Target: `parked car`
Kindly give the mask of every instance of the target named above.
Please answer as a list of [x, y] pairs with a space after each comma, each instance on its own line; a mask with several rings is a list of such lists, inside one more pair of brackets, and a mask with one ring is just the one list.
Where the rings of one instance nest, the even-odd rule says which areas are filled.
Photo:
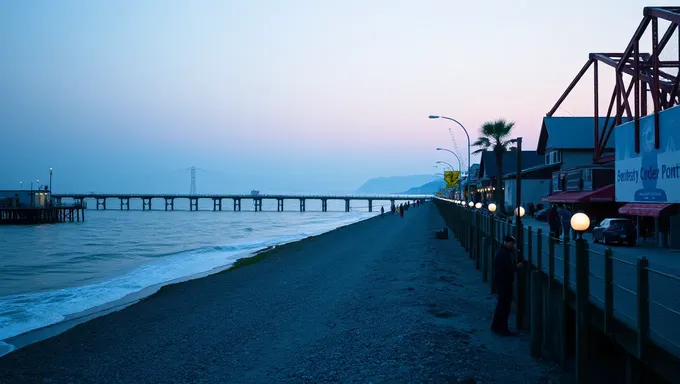
[[547, 221], [548, 219], [548, 217], [549, 209], [545, 208], [534, 213], [533, 218], [540, 221]]
[[593, 242], [597, 242], [601, 241], [605, 244], [609, 244], [613, 242], [622, 243], [627, 243], [627, 244], [635, 247], [637, 235], [637, 231], [635, 225], [630, 219], [620, 218], [606, 218], [595, 227], [592, 232], [593, 236]]

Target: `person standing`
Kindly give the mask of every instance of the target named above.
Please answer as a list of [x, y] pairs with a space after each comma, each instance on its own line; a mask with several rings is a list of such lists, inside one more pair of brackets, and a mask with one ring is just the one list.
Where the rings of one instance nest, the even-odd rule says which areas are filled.
[[571, 227], [570, 222], [572, 213], [568, 206], [565, 204], [558, 210], [560, 218], [562, 230], [565, 240], [565, 241], [569, 240], [571, 232]]
[[561, 224], [559, 215], [556, 204], [552, 206], [548, 214], [548, 222], [550, 230], [550, 236], [555, 239], [559, 240], [560, 236], [560, 232]]
[[381, 218], [384, 218], [384, 213], [385, 209], [384, 211], [384, 206], [381, 206]]
[[400, 204], [399, 211], [400, 217], [403, 218], [404, 216], [404, 204], [402, 204], [404, 203]]
[[512, 335], [508, 327], [508, 319], [510, 314], [513, 295], [514, 274], [525, 264], [523, 262], [517, 263], [513, 260], [513, 253], [516, 243], [516, 239], [512, 236], [505, 236], [502, 244], [495, 256], [494, 264], [495, 274], [495, 281], [497, 289], [497, 304], [493, 318], [491, 330], [499, 335], [506, 336]]

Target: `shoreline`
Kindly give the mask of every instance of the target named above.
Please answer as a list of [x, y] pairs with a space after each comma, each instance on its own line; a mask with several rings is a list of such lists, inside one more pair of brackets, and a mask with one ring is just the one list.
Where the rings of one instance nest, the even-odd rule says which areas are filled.
[[0, 383], [78, 383], [116, 384], [122, 382], [165, 384], [185, 382], [261, 384], [339, 382], [487, 382], [502, 376], [509, 382], [545, 383], [546, 371], [554, 368], [515, 351], [528, 347], [527, 337], [508, 339], [495, 337], [488, 328], [494, 305], [487, 287], [479, 280], [464, 250], [456, 242], [437, 240], [433, 234], [445, 224], [435, 207], [430, 203], [401, 218], [397, 215], [366, 220], [261, 253], [261, 257], [239, 265], [250, 266], [166, 287], [134, 306], [91, 320], [57, 336], [26, 347], [0, 358]]
[[95, 319], [127, 308], [158, 295], [171, 286], [223, 273], [254, 264], [266, 258], [283, 247], [334, 232], [338, 230], [374, 219], [381, 216], [377, 214], [376, 216], [365, 218], [352, 223], [343, 225], [324, 232], [299, 239], [268, 246], [257, 250], [243, 253], [231, 263], [202, 272], [189, 275], [146, 287], [136, 292], [130, 293], [119, 299], [90, 308], [86, 310], [67, 315], [61, 321], [31, 330], [0, 340], [0, 359], [13, 352], [32, 344], [40, 342], [58, 335], [79, 325]]

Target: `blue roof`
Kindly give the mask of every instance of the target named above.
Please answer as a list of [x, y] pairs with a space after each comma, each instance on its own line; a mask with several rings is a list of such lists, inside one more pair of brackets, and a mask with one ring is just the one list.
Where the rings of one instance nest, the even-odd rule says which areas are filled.
[[[546, 150], [553, 149], [594, 149], [595, 145], [594, 134], [594, 117], [544, 117], [537, 147], [537, 153], [541, 155], [545, 154]], [[614, 141], [615, 129], [611, 134], [606, 146], [606, 148], [614, 148], [615, 139]], [[599, 117], [599, 129], [601, 134], [607, 117]], [[610, 126], [613, 123], [613, 116], [609, 121]]]

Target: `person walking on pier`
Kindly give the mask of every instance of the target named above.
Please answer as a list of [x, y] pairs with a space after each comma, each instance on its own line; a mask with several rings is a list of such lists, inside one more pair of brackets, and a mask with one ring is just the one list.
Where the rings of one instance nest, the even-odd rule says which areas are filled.
[[381, 206], [381, 218], [384, 218], [384, 213], [385, 209], [384, 211], [384, 206]]
[[512, 236], [505, 236], [502, 245], [497, 252], [494, 260], [495, 276], [498, 298], [491, 328], [492, 331], [503, 336], [508, 336], [514, 334], [508, 330], [508, 320], [511, 310], [511, 306], [513, 295], [514, 274], [523, 266], [523, 262], [517, 263], [513, 260], [513, 253], [516, 243], [516, 239]]
[[400, 217], [403, 218], [404, 216], [404, 207], [403, 203], [401, 204], [400, 205], [399, 209]]

